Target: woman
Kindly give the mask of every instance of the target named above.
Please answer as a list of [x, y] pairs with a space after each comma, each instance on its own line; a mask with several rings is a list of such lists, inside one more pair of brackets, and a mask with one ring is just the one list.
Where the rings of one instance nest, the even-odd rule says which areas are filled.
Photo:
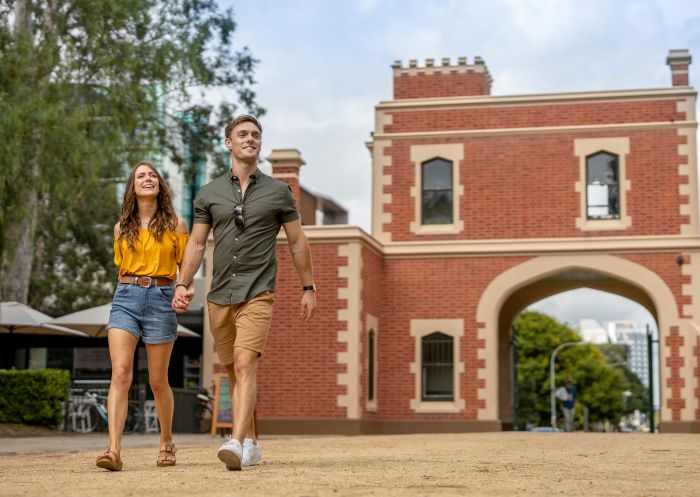
[[133, 378], [133, 357], [139, 338], [143, 339], [147, 350], [149, 383], [154, 395], [160, 427], [160, 450], [156, 466], [174, 466], [176, 461], [172, 439], [173, 395], [168, 382], [168, 365], [176, 336], [177, 322], [171, 303], [173, 296], [173, 286], [188, 237], [186, 221], [178, 218], [174, 210], [170, 191], [163, 179], [151, 163], [141, 162], [133, 168], [128, 178], [122, 208], [122, 215], [114, 230], [115, 263], [119, 268], [119, 282], [113, 298], [108, 327], [108, 338], [112, 369], [111, 383], [108, 398], [108, 420], [110, 448], [95, 460], [98, 467], [120, 472], [123, 465], [120, 455], [122, 434], [127, 414], [129, 389]]

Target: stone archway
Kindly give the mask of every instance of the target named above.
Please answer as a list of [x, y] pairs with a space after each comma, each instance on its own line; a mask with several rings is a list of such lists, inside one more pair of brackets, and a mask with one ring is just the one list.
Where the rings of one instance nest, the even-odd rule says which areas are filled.
[[[670, 327], [680, 325], [676, 301], [670, 289], [658, 275], [645, 267], [625, 259], [610, 255], [557, 255], [537, 257], [507, 270], [492, 281], [482, 295], [477, 308], [477, 321], [479, 328], [479, 339], [484, 340], [484, 347], [480, 352], [479, 359], [483, 359], [483, 366], [479, 371], [479, 378], [484, 380], [483, 388], [479, 389], [478, 398], [484, 402], [484, 408], [479, 410], [479, 419], [499, 420], [507, 425], [511, 420], [510, 402], [511, 384], [510, 367], [499, 367], [510, 362], [509, 339], [511, 326], [516, 316], [529, 304], [558, 293], [576, 288], [587, 287], [612, 293], [628, 298], [647, 308], [657, 321], [659, 332], [659, 353], [661, 358], [666, 357], [665, 337]], [[664, 420], [664, 379], [668, 374], [662, 360], [660, 371], [661, 378], [662, 418]]]

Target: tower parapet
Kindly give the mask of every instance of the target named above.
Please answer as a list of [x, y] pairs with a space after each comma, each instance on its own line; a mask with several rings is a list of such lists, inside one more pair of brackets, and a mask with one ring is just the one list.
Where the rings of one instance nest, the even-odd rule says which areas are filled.
[[456, 65], [452, 65], [450, 58], [442, 58], [439, 64], [432, 58], [426, 59], [423, 66], [419, 67], [416, 59], [410, 59], [406, 68], [399, 59], [392, 64], [394, 83], [394, 99], [434, 98], [483, 95], [489, 95], [493, 80], [483, 59], [477, 56], [472, 64], [468, 64], [466, 57], [458, 57]]

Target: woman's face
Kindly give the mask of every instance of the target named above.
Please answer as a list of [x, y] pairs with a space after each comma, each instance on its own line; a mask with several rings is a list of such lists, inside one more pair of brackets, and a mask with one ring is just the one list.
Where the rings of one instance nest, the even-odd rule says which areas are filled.
[[156, 172], [148, 165], [141, 165], [137, 167], [135, 174], [135, 179], [134, 183], [135, 193], [137, 197], [154, 197], [158, 195], [160, 186]]

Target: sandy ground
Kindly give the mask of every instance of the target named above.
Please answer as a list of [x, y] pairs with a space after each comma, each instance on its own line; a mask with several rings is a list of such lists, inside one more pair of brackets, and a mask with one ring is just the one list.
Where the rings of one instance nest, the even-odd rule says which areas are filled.
[[[139, 443], [128, 443], [123, 452], [124, 472], [112, 473], [94, 467], [93, 462], [99, 451], [91, 450], [47, 452], [0, 455], [0, 496], [169, 496], [194, 495], [198, 497], [244, 495], [267, 496], [540, 496], [567, 495], [644, 497], [663, 496], [700, 496], [700, 435], [678, 435], [558, 433], [487, 433], [466, 434], [335, 437], [272, 437], [261, 440], [265, 461], [259, 466], [235, 472], [226, 471], [215, 455], [221, 439], [197, 438], [179, 446], [177, 467], [156, 468], [156, 447], [137, 447]], [[50, 436], [44, 441], [58, 440]]]

